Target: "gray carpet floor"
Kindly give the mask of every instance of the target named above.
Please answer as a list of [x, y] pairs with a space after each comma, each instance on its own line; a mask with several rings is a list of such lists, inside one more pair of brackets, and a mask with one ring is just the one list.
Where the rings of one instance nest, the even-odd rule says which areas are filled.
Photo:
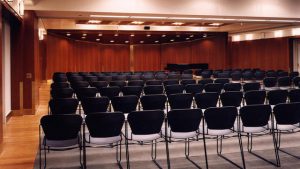
[[[279, 168], [257, 157], [256, 154], [271, 162], [275, 163], [275, 158], [273, 146], [272, 135], [264, 135], [266, 136], [255, 137], [253, 141], [253, 151], [256, 155], [247, 152], [247, 138], [243, 137], [244, 152], [246, 163], [246, 167], [252, 169], [268, 169]], [[300, 133], [295, 133], [293, 134], [287, 134], [282, 136], [282, 141], [281, 145], [282, 149], [296, 156], [296, 157], [280, 152], [281, 166], [282, 169], [300, 169]], [[115, 157], [115, 148], [87, 148], [87, 168], [92, 169], [107, 169], [118, 168]], [[61, 168], [70, 169], [75, 169], [80, 168], [79, 157], [79, 151], [77, 148], [72, 150], [64, 151], [50, 151], [47, 155], [47, 168], [57, 169]], [[129, 145], [130, 159], [130, 165], [132, 169], [152, 169], [157, 167], [151, 160], [151, 145], [141, 145], [135, 144], [133, 145]], [[184, 153], [184, 142], [172, 142], [169, 146], [170, 151], [171, 169], [185, 169], [196, 168], [192, 163], [185, 158]], [[208, 160], [209, 168], [214, 169], [227, 169], [238, 168], [238, 167], [218, 156], [216, 152], [216, 139], [208, 139], [207, 142]], [[238, 165], [242, 166], [237, 137], [232, 137], [223, 141], [223, 155], [234, 162]], [[205, 168], [205, 159], [204, 155], [203, 140], [191, 142], [191, 151], [190, 155], [192, 160], [198, 164], [201, 168]], [[157, 161], [163, 168], [167, 168], [165, 145], [166, 143], [162, 142], [157, 145], [158, 150]], [[122, 164], [123, 168], [126, 168], [125, 152], [125, 145], [122, 148]], [[39, 157], [37, 152], [34, 169], [39, 168]]]

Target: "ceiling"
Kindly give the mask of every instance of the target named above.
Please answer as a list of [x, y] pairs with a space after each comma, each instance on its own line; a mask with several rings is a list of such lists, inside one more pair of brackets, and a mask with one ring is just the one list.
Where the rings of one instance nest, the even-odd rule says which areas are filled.
[[[203, 33], [212, 36], [217, 35], [217, 32], [228, 32], [229, 35], [233, 34], [280, 29], [290, 27], [300, 26], [300, 12], [298, 8], [300, 1], [288, 0], [283, 1], [281, 0], [212, 0], [209, 1], [205, 0], [163, 0], [96, 0], [89, 0], [87, 4], [86, 0], [25, 0], [25, 9], [35, 10], [37, 15], [40, 19], [40, 25], [51, 33], [61, 36], [66, 36], [66, 32], [71, 32], [72, 36], [67, 38], [94, 41], [97, 39], [98, 32], [107, 32], [107, 36], [103, 33], [103, 43], [108, 43], [114, 35], [116, 31], [123, 32], [118, 37], [121, 43], [128, 41], [135, 44], [141, 41], [152, 43], [157, 40], [161, 43], [166, 43], [172, 39], [165, 40], [160, 39], [161, 35], [170, 32], [170, 38], [180, 41], [184, 40], [192, 33], [199, 35], [199, 38], [203, 38]], [[141, 38], [126, 39], [131, 32], [137, 32]], [[84, 39], [80, 38], [83, 31], [92, 34]], [[99, 23], [88, 23], [88, 20], [99, 21]], [[150, 31], [152, 36], [145, 39]], [[149, 26], [151, 29], [144, 30], [145, 26]], [[178, 34], [182, 37], [176, 38]], [[173, 23], [182, 23], [176, 25]], [[134, 21], [141, 23], [133, 23]]]

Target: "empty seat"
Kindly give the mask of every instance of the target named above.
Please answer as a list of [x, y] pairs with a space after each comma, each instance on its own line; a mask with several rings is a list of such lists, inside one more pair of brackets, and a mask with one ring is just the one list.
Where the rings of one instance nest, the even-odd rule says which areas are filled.
[[59, 98], [55, 99], [51, 99], [49, 102], [50, 112], [50, 114], [75, 114], [78, 106], [79, 102], [77, 99], [71, 98]]
[[184, 93], [186, 94], [172, 94], [168, 95], [168, 99], [171, 109], [184, 109], [191, 108], [192, 103], [193, 99], [193, 98], [192, 94]]
[[100, 112], [106, 112], [108, 110], [109, 102], [109, 98], [107, 97], [88, 97], [81, 100], [81, 104], [85, 115], [86, 114], [87, 115], [88, 114]]
[[247, 105], [258, 104], [263, 104], [265, 103], [266, 95], [266, 91], [260, 90], [254, 90], [246, 92], [245, 93], [244, 98]]

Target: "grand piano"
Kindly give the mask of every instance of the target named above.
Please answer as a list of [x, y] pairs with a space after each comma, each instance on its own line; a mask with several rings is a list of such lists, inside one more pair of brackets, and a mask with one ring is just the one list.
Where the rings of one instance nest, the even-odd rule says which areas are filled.
[[167, 67], [164, 69], [171, 71], [178, 71], [183, 72], [184, 70], [191, 69], [208, 69], [208, 64], [206, 63], [198, 63], [194, 64], [167, 64]]

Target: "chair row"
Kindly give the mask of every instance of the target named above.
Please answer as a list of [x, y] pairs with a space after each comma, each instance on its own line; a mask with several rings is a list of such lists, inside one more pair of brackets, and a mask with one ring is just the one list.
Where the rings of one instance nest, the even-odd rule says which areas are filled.
[[[84, 169], [88, 163], [86, 156], [89, 147], [102, 146], [116, 147], [116, 155], [117, 163], [122, 169], [121, 160], [121, 146], [125, 145], [127, 168], [130, 168], [130, 153], [129, 148], [133, 143], [144, 144], [151, 144], [151, 156], [154, 163], [161, 169], [160, 165], [156, 160], [156, 144], [160, 142], [164, 143], [166, 148], [165, 155], [168, 169], [172, 166], [169, 148], [169, 144], [182, 140], [185, 142], [185, 157], [195, 165], [198, 169], [200, 166], [189, 157], [190, 151], [190, 141], [196, 142], [203, 141], [203, 149], [205, 156], [205, 167], [208, 168], [208, 163], [206, 143], [206, 139], [214, 139], [218, 142], [216, 150], [218, 155], [223, 158], [229, 160], [222, 152], [223, 145], [222, 140], [225, 138], [238, 138], [238, 144], [237, 146], [240, 151], [241, 159], [241, 166], [235, 162], [231, 161], [235, 166], [242, 168], [246, 168], [242, 138], [247, 136], [247, 151], [252, 154], [253, 135], [266, 135], [272, 137], [273, 142], [268, 143], [274, 147], [274, 155], [275, 163], [270, 161], [271, 164], [280, 167], [280, 161], [279, 152], [281, 151], [280, 144], [281, 134], [299, 131], [300, 113], [300, 103], [284, 103], [278, 104], [272, 109], [270, 105], [250, 105], [242, 107], [239, 111], [236, 107], [229, 106], [209, 108], [204, 111], [200, 109], [175, 109], [167, 112], [166, 117], [162, 110], [155, 110], [133, 111], [129, 113], [127, 117], [121, 112], [107, 113], [92, 113], [87, 115], [84, 122], [80, 115], [45, 115], [41, 120], [40, 141], [40, 166], [42, 166], [42, 151], [44, 151], [44, 168], [46, 168], [46, 157], [47, 151], [61, 149], [70, 149], [70, 145], [80, 149], [80, 163]], [[266, 160], [265, 158], [257, 155], [256, 157]], [[81, 155], [81, 149], [83, 149], [83, 155]], [[83, 133], [80, 132], [83, 128]]]

